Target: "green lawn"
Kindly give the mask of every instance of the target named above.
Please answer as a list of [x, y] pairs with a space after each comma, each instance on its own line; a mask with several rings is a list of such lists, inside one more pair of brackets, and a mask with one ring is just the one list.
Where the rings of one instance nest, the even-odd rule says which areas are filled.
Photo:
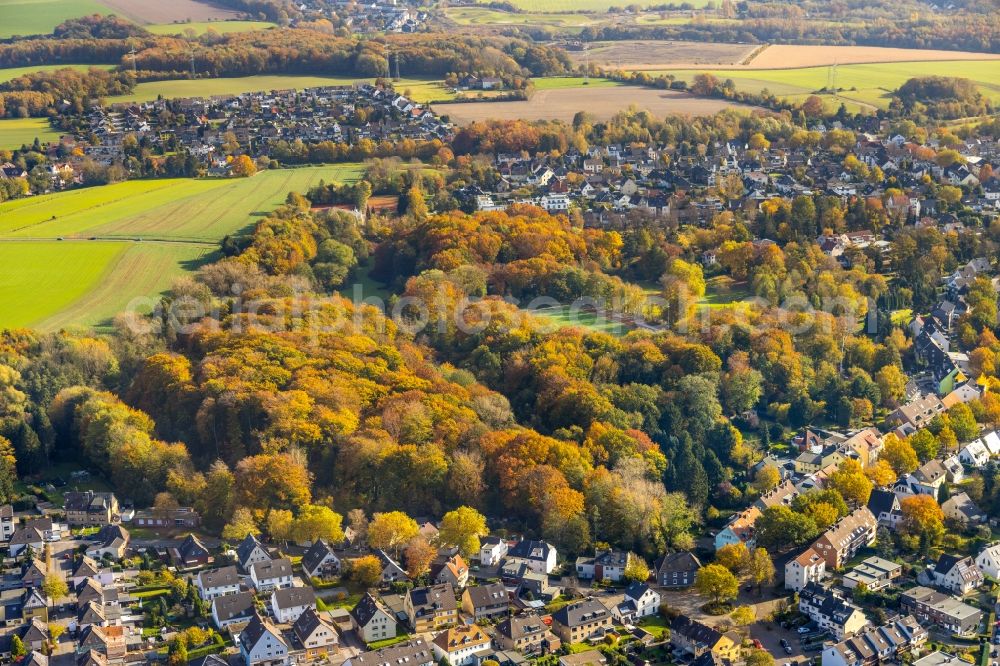
[[482, 7], [452, 7], [445, 10], [446, 17], [460, 25], [504, 25], [566, 27], [580, 28], [598, 24], [602, 18], [607, 18], [602, 16], [583, 14], [556, 14], [540, 12], [524, 13], [514, 13]]
[[43, 143], [58, 139], [60, 133], [52, 128], [46, 118], [29, 118], [19, 119], [0, 119], [0, 149], [16, 149], [25, 144], [31, 145], [36, 137]]
[[531, 314], [555, 328], [570, 327], [576, 327], [595, 332], [601, 332], [616, 336], [625, 335], [630, 329], [626, 326], [613, 321], [609, 321], [593, 313], [573, 310], [570, 306], [560, 306], [553, 308], [530, 310]]
[[[612, 0], [511, 0], [511, 3], [519, 9], [528, 12], [605, 12], [612, 6], [620, 7], [635, 4], [643, 7], [662, 3], [657, 0], [643, 0], [633, 3], [616, 2]], [[708, 0], [688, 0], [696, 8], [704, 7]]]
[[248, 231], [255, 222], [282, 203], [290, 190], [304, 192], [322, 179], [328, 182], [357, 179], [363, 169], [357, 164], [266, 171], [250, 179], [169, 179], [127, 182], [0, 203], [0, 278], [0, 327], [30, 326], [50, 330], [75, 324], [106, 327], [115, 314], [129, 308], [147, 312], [174, 279], [217, 257], [218, 241], [225, 235]]
[[706, 294], [700, 303], [711, 308], [719, 308], [730, 307], [751, 296], [750, 291], [746, 283], [739, 283], [726, 275], [708, 279], [706, 287]]
[[173, 23], [146, 25], [145, 29], [155, 34], [166, 35], [187, 35], [190, 31], [197, 36], [211, 31], [221, 34], [262, 30], [278, 27], [275, 23], [264, 21], [212, 21], [206, 22]]
[[[160, 96], [167, 98], [194, 97], [204, 97], [218, 95], [236, 95], [241, 93], [285, 89], [301, 89], [314, 87], [350, 85], [358, 81], [375, 81], [364, 77], [344, 76], [321, 76], [259, 75], [247, 77], [157, 81], [138, 84], [132, 94], [107, 98], [108, 103], [155, 100]], [[393, 84], [398, 91], [411, 90], [415, 101], [426, 102], [453, 98], [454, 94], [446, 90], [440, 80], [417, 78], [403, 78]]]
[[17, 327], [33, 325], [50, 314], [68, 307], [98, 285], [104, 276], [106, 267], [128, 247], [123, 243], [62, 243], [53, 241], [32, 243], [0, 242], [0, 264], [5, 268], [0, 274], [0, 327]]
[[616, 87], [626, 85], [619, 82], [602, 78], [593, 78], [586, 79], [582, 77], [541, 77], [532, 79], [536, 90], [547, 90], [571, 88], [592, 87]]
[[41, 65], [13, 68], [6, 68], [0, 69], [0, 83], [4, 83], [20, 76], [31, 73], [42, 71], [52, 71], [62, 69], [69, 68], [81, 71], [85, 71], [93, 67], [104, 69], [113, 69], [115, 65], [62, 64], [61, 64], [57, 65]]
[[106, 14], [113, 13], [109, 8], [94, 0], [0, 0], [0, 38], [6, 38], [16, 35], [50, 34], [57, 25], [68, 19], [97, 13]]
[[[911, 77], [933, 75], [966, 77], [977, 83], [984, 94], [995, 102], [1000, 102], [1000, 64], [996, 61], [954, 61], [950, 62], [906, 62], [848, 65], [837, 66], [836, 85], [840, 91], [836, 103], [842, 100], [861, 106], [887, 108], [891, 93]], [[698, 69], [659, 71], [654, 73], [671, 73], [681, 80], [690, 81], [697, 73], [708, 71], [721, 79], [731, 78], [739, 90], [758, 91], [766, 88], [777, 95], [798, 101], [827, 85], [830, 72], [830, 67], [809, 67], [789, 69], [755, 70]]]

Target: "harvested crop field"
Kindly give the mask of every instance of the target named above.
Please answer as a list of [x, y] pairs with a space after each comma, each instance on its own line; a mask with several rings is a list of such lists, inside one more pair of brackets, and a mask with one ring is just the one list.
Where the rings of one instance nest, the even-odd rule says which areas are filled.
[[883, 63], [921, 61], [1000, 60], [1000, 54], [981, 53], [962, 51], [951, 51], [852, 46], [775, 45], [771, 45], [758, 53], [744, 68], [751, 69], [774, 69], [849, 64]]
[[637, 87], [601, 88], [568, 88], [541, 90], [526, 101], [455, 103], [437, 107], [438, 113], [450, 116], [452, 121], [462, 125], [488, 119], [522, 119], [527, 121], [550, 119], [570, 121], [577, 112], [585, 111], [604, 121], [633, 105], [657, 115], [679, 114], [688, 115], [710, 115], [727, 108], [750, 108], [722, 100], [699, 98], [681, 92], [657, 90]]
[[166, 2], [162, 0], [101, 0], [101, 4], [109, 8], [112, 12], [128, 18], [139, 23], [161, 24], [182, 21], [231, 20], [240, 18], [240, 14], [233, 10], [194, 0], [170, 0]]
[[656, 41], [627, 40], [623, 41], [594, 42], [589, 46], [587, 54], [583, 51], [569, 51], [569, 55], [575, 64], [582, 64], [589, 60], [591, 64], [606, 68], [630, 70], [664, 69], [686, 64], [694, 66], [703, 65], [736, 65], [751, 57], [762, 46], [749, 44], [711, 43], [676, 41]]

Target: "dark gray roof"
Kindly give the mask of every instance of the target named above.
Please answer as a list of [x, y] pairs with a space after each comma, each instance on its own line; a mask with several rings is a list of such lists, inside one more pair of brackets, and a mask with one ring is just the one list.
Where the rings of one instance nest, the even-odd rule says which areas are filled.
[[292, 567], [290, 561], [284, 558], [273, 560], [254, 563], [250, 569], [257, 580], [276, 578], [292, 575]]
[[411, 666], [419, 666], [436, 662], [430, 644], [420, 639], [411, 641], [375, 651], [363, 652], [351, 660], [354, 666], [397, 666], [402, 663]]
[[695, 555], [686, 551], [669, 553], [656, 563], [656, 569], [658, 573], [662, 573], [695, 571], [701, 568], [701, 563]]
[[257, 644], [265, 633], [269, 632], [275, 635], [278, 639], [283, 641], [281, 633], [267, 620], [256, 613], [249, 623], [239, 635], [239, 643], [244, 646], [248, 652]]
[[566, 606], [558, 610], [552, 616], [553, 621], [569, 627], [578, 626], [582, 624], [605, 618], [610, 615], [608, 610], [601, 602], [594, 600], [587, 600]]
[[470, 587], [465, 590], [465, 594], [469, 596], [474, 608], [478, 608], [489, 607], [508, 604], [509, 598], [505, 586], [501, 583], [494, 583], [492, 584]]
[[251, 592], [245, 591], [234, 594], [218, 597], [212, 600], [212, 605], [216, 615], [220, 621], [227, 621], [231, 619], [250, 615], [254, 608], [254, 596]]
[[416, 615], [420, 616], [429, 611], [457, 609], [457, 603], [453, 587], [449, 582], [426, 587], [413, 589], [407, 592]]
[[303, 642], [319, 627], [327, 623], [323, 620], [315, 609], [309, 608], [301, 614], [293, 625], [293, 630], [296, 636]]
[[283, 609], [291, 608], [308, 605], [314, 605], [316, 600], [315, 593], [311, 587], [289, 587], [275, 590], [271, 595], [278, 608]]
[[237, 559], [241, 564], [246, 562], [247, 558], [249, 558], [255, 548], [259, 547], [266, 552], [267, 552], [262, 543], [252, 534], [248, 534], [241, 542], [237, 549]]
[[672, 634], [677, 634], [683, 636], [693, 643], [702, 645], [713, 646], [718, 642], [722, 634], [715, 629], [692, 619], [684, 615], [680, 615], [673, 620], [670, 628]]
[[500, 634], [513, 640], [517, 640], [526, 636], [530, 636], [545, 633], [548, 629], [540, 617], [532, 615], [522, 615], [506, 619], [497, 625], [497, 630]]
[[350, 612], [360, 626], [364, 626], [368, 624], [374, 615], [380, 610], [390, 618], [395, 618], [394, 614], [384, 606], [370, 593], [366, 592], [355, 607]]
[[323, 540], [319, 539], [313, 543], [302, 559], [302, 567], [307, 573], [315, 571], [328, 556], [335, 555], [332, 548]]
[[528, 540], [522, 540], [509, 549], [507, 556], [525, 559], [542, 560], [547, 559], [548, 554], [553, 547], [544, 541]]
[[239, 584], [240, 580], [237, 570], [235, 566], [228, 566], [221, 568], [203, 571], [198, 574], [200, 585], [204, 588], [213, 588], [230, 586]]

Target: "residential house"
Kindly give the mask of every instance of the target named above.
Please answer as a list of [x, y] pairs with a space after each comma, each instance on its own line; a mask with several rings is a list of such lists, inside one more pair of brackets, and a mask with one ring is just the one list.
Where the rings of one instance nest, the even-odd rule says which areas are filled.
[[15, 530], [16, 525], [13, 508], [10, 504], [0, 505], [0, 541], [5, 542], [9, 541]]
[[438, 584], [449, 583], [454, 587], [459, 589], [464, 588], [468, 582], [469, 576], [469, 570], [467, 565], [461, 555], [456, 554], [450, 556], [437, 558], [431, 565], [430, 570], [431, 581]]
[[962, 634], [974, 633], [978, 628], [982, 619], [982, 611], [966, 604], [953, 597], [924, 586], [919, 586], [903, 592], [900, 597], [901, 612], [913, 614], [921, 623], [938, 625], [946, 631]]
[[249, 533], [241, 542], [237, 548], [236, 552], [237, 556], [237, 562], [241, 571], [249, 573], [251, 568], [254, 564], [272, 561], [272, 557], [268, 551], [255, 535]]
[[944, 406], [939, 398], [931, 393], [919, 397], [901, 406], [889, 414], [886, 420], [888, 424], [896, 427], [900, 434], [907, 436], [925, 427], [939, 414], [944, 411]]
[[940, 506], [946, 518], [952, 519], [965, 527], [984, 523], [989, 519], [983, 510], [979, 508], [966, 492], [962, 492], [952, 496]]
[[366, 643], [370, 643], [387, 639], [395, 638], [397, 631], [397, 623], [394, 614], [369, 592], [366, 592], [351, 611], [351, 622], [354, 630], [360, 639]]
[[108, 525], [119, 518], [119, 503], [113, 492], [97, 492], [88, 490], [70, 492], [66, 493], [64, 507], [67, 523], [72, 526], [83, 526]]
[[178, 568], [190, 568], [208, 565], [210, 557], [210, 552], [193, 533], [188, 535], [177, 548], [169, 548], [169, 553], [173, 561]]
[[77, 654], [85, 654], [89, 652], [96, 652], [105, 656], [111, 662], [123, 660], [127, 652], [125, 628], [121, 626], [102, 627], [97, 625], [91, 625], [81, 631], [77, 644]]
[[16, 630], [16, 634], [20, 637], [23, 644], [28, 650], [43, 650], [49, 639], [49, 633], [47, 624], [38, 618], [32, 618]]
[[239, 634], [237, 644], [245, 666], [285, 666], [289, 652], [289, 646], [284, 639], [280, 630], [271, 622], [259, 614], [255, 614], [248, 624]]
[[503, 616], [509, 612], [509, 597], [505, 586], [501, 583], [492, 583], [490, 584], [468, 587], [463, 591], [461, 608], [463, 612], [477, 622], [487, 618], [491, 618]]
[[961, 556], [950, 554], [942, 554], [930, 572], [930, 576], [934, 584], [956, 595], [961, 596], [981, 586], [984, 581], [983, 574], [971, 556]]
[[558, 666], [607, 666], [608, 661], [606, 656], [599, 650], [595, 649], [583, 650], [585, 651], [560, 656], [558, 660]]
[[453, 586], [448, 583], [408, 590], [404, 598], [404, 609], [411, 627], [416, 632], [424, 632], [437, 630], [445, 626], [455, 624], [458, 619], [458, 607]]
[[301, 562], [303, 571], [308, 577], [313, 578], [325, 579], [338, 575], [341, 570], [341, 562], [329, 544], [324, 539], [317, 539], [304, 555]]
[[818, 450], [808, 450], [801, 453], [794, 461], [794, 466], [796, 473], [803, 474], [811, 474], [831, 465], [839, 465], [845, 459], [845, 455], [839, 444], [829, 444]]
[[505, 650], [514, 650], [526, 655], [543, 654], [556, 650], [561, 646], [561, 641], [548, 628], [539, 616], [532, 615], [521, 615], [506, 618], [496, 626], [495, 639], [500, 647]]
[[660, 586], [669, 589], [680, 589], [692, 586], [696, 575], [701, 566], [700, 561], [693, 553], [686, 551], [665, 554], [663, 558], [656, 561], [654, 568], [655, 579]]
[[336, 630], [332, 625], [322, 618], [314, 608], [308, 608], [300, 615], [293, 625], [292, 630], [297, 643], [295, 647], [305, 651], [306, 660], [320, 660], [338, 647], [339, 641]]
[[211, 613], [214, 625], [217, 629], [221, 630], [232, 625], [249, 622], [256, 612], [253, 593], [248, 591], [241, 591], [234, 594], [229, 594], [215, 597], [211, 602]]
[[755, 545], [754, 523], [762, 514], [761, 510], [755, 506], [752, 506], [733, 517], [722, 530], [717, 533], [714, 542], [716, 552], [726, 545], [742, 543], [751, 551]]
[[452, 666], [468, 666], [479, 662], [478, 657], [490, 651], [491, 647], [491, 639], [477, 624], [466, 625], [462, 624], [445, 630], [434, 637], [432, 644], [435, 657], [440, 661], [444, 660]]
[[862, 548], [874, 544], [878, 522], [867, 507], [860, 507], [831, 526], [812, 546], [820, 556], [824, 558], [827, 569], [839, 569]]
[[40, 587], [49, 572], [48, 567], [45, 562], [37, 557], [32, 557], [31, 560], [23, 565], [20, 578], [21, 586], [26, 588], [35, 587]]
[[596, 600], [585, 600], [564, 606], [552, 614], [551, 631], [565, 643], [578, 643], [591, 638], [603, 636], [612, 626], [612, 615], [604, 605]]
[[975, 562], [977, 566], [983, 574], [995, 580], [1000, 579], [1000, 541], [994, 541], [984, 547], [976, 557]]
[[378, 650], [360, 653], [347, 659], [341, 666], [435, 666], [436, 662], [432, 647], [421, 638]]
[[116, 560], [123, 558], [130, 540], [130, 535], [127, 529], [118, 524], [105, 524], [98, 532], [94, 539], [94, 543], [88, 545], [85, 552], [87, 556], [96, 559], [110, 557]]
[[498, 566], [502, 560], [507, 555], [508, 549], [508, 545], [505, 539], [494, 536], [487, 536], [482, 539], [479, 557], [480, 566], [489, 567]]
[[33, 618], [38, 618], [45, 622], [48, 622], [49, 613], [48, 611], [50, 603], [40, 588], [28, 588], [23, 591], [21, 605], [22, 618], [27, 621]]
[[864, 468], [877, 462], [883, 448], [883, 440], [880, 432], [874, 428], [866, 428], [852, 434], [840, 445], [841, 449], [849, 450], [855, 455]]
[[786, 564], [784, 570], [785, 574], [784, 583], [785, 588], [795, 591], [801, 591], [808, 583], [819, 582], [824, 577], [826, 569], [826, 561], [814, 548], [810, 547], [796, 557], [789, 560]]
[[295, 622], [305, 611], [316, 607], [316, 598], [314, 590], [310, 587], [286, 587], [273, 590], [270, 599], [270, 606], [272, 614], [279, 623], [286, 624]]
[[383, 583], [389, 583], [407, 581], [408, 577], [405, 571], [398, 563], [381, 549], [376, 549], [373, 554], [380, 560], [383, 568], [380, 578]]
[[870, 557], [861, 562], [843, 577], [843, 584], [846, 589], [853, 589], [861, 584], [865, 585], [865, 589], [872, 591], [877, 591], [888, 587], [902, 575], [902, 565], [879, 557]]
[[267, 592], [277, 588], [285, 588], [293, 586], [294, 574], [290, 561], [284, 557], [279, 559], [256, 562], [250, 566], [249, 573], [251, 582], [255, 590], [259, 593]]
[[641, 619], [658, 613], [661, 600], [661, 595], [645, 582], [634, 582], [626, 588], [623, 601], [612, 609], [612, 613], [616, 620], [623, 624], [632, 624]]
[[548, 574], [555, 569], [557, 561], [557, 551], [555, 547], [545, 541], [523, 540], [509, 548], [506, 560], [524, 563], [532, 571], [537, 573]]
[[94, 559], [84, 555], [73, 569], [67, 581], [72, 589], [76, 589], [81, 583], [88, 579], [93, 579], [104, 585], [110, 585], [114, 580], [114, 572], [109, 568], [102, 568]]
[[8, 544], [9, 553], [11, 557], [18, 557], [25, 550], [30, 548], [35, 552], [39, 552], [44, 548], [45, 542], [43, 532], [36, 527], [23, 526], [12, 534]]
[[238, 593], [241, 589], [241, 583], [239, 575], [235, 566], [229, 566], [216, 569], [200, 571], [195, 579], [195, 585], [199, 592], [199, 596], [205, 601], [210, 601], [218, 597]]
[[878, 666], [889, 663], [904, 663], [904, 657], [918, 652], [920, 648], [928, 639], [927, 632], [911, 614], [897, 617], [882, 626], [869, 628], [841, 642], [824, 647], [820, 666]]
[[867, 504], [868, 508], [875, 517], [879, 525], [894, 530], [902, 518], [902, 512], [899, 497], [893, 492], [887, 490], [873, 489], [870, 496]]
[[735, 632], [723, 633], [714, 628], [692, 619], [684, 615], [678, 615], [670, 624], [670, 643], [677, 649], [699, 657], [706, 653], [710, 653], [721, 659], [734, 660], [739, 657], [742, 640]]
[[577, 577], [581, 579], [590, 579], [601, 581], [619, 582], [623, 579], [625, 570], [632, 555], [626, 551], [598, 550], [593, 557], [581, 557], [576, 560], [576, 569]]
[[816, 582], [810, 582], [799, 593], [799, 611], [814, 621], [821, 629], [829, 632], [836, 640], [841, 641], [847, 637], [856, 633], [868, 624], [868, 619], [860, 609], [845, 600], [840, 594], [824, 588]]

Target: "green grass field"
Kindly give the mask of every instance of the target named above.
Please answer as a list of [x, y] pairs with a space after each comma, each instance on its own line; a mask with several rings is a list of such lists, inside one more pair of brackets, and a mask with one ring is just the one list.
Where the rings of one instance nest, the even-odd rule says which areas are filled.
[[47, 119], [41, 118], [27, 118], [23, 119], [0, 119], [0, 149], [12, 149], [19, 148], [25, 144], [32, 144], [36, 136], [42, 143], [59, 138], [59, 132], [52, 129]]
[[[248, 77], [158, 81], [138, 84], [132, 94], [107, 98], [109, 103], [137, 101], [150, 101], [158, 98], [203, 97], [218, 95], [236, 95], [241, 93], [285, 89], [301, 89], [313, 87], [350, 85], [358, 81], [375, 81], [364, 77], [342, 76], [305, 76], [260, 75]], [[444, 87], [440, 80], [409, 78], [403, 78], [394, 84], [397, 90], [412, 90], [415, 101], [425, 102], [449, 99], [455, 96]]]
[[113, 13], [105, 6], [94, 0], [0, 0], [0, 38], [6, 38], [16, 35], [50, 34], [57, 25], [68, 19], [94, 14], [106, 14]]
[[[512, 4], [522, 11], [543, 13], [548, 12], [605, 12], [612, 6], [622, 7], [628, 5], [634, 4], [644, 7], [652, 5], [661, 4], [655, 0], [643, 0], [633, 3], [616, 2], [612, 0], [510, 0]], [[708, 0], [689, 0], [693, 7], [700, 8], [707, 4]]]
[[68, 68], [81, 71], [85, 71], [92, 67], [109, 70], [114, 68], [114, 65], [60, 64], [62, 65], [40, 65], [16, 68], [4, 68], [0, 69], [0, 83], [4, 83], [20, 76], [31, 73], [42, 71], [51, 71]]
[[621, 336], [629, 332], [630, 328], [622, 324], [608, 319], [591, 312], [573, 310], [571, 306], [561, 306], [551, 308], [530, 310], [531, 314], [555, 329], [566, 327], [572, 327], [581, 328], [589, 331], [606, 333], [615, 336]]
[[546, 26], [562, 28], [580, 28], [599, 23], [602, 17], [584, 14], [557, 14], [540, 12], [522, 13], [514, 13], [496, 10], [488, 8], [470, 7], [451, 7], [445, 10], [446, 17], [457, 24], [462, 25], [508, 25], [531, 26]]
[[[903, 62], [872, 64], [842, 65], [837, 68], [836, 85], [841, 90], [836, 101], [844, 100], [857, 106], [886, 108], [890, 100], [889, 94], [911, 77], [933, 75], [966, 77], [977, 83], [983, 94], [996, 102], [1000, 101], [1000, 65], [995, 61], [955, 61], [951, 62]], [[688, 81], [701, 71], [708, 71], [722, 79], [731, 78], [739, 90], [758, 91], [766, 88], [776, 95], [786, 97], [794, 101], [800, 101], [810, 94], [826, 86], [830, 72], [830, 67], [809, 67], [805, 68], [761, 70], [673, 70], [656, 73], [672, 73], [679, 79]]]
[[536, 90], [550, 90], [571, 88], [594, 87], [617, 87], [625, 85], [619, 82], [602, 78], [596, 78], [592, 77], [588, 79], [581, 77], [540, 77], [532, 79]]
[[255, 222], [282, 203], [290, 190], [304, 192], [321, 180], [329, 182], [357, 179], [363, 166], [347, 164], [330, 166], [267, 171], [247, 180], [209, 180], [173, 179], [134, 181], [0, 203], [0, 265], [11, 270], [0, 271], [0, 327], [31, 326], [49, 330], [70, 325], [108, 326], [112, 318], [138, 298], [139, 309], [147, 309], [175, 278], [217, 257], [217, 242], [226, 235], [248, 231]]
[[213, 21], [207, 22], [174, 23], [146, 25], [145, 29], [155, 34], [164, 35], [187, 35], [190, 30], [196, 35], [204, 34], [210, 30], [220, 34], [264, 30], [277, 27], [274, 23], [263, 21]]

